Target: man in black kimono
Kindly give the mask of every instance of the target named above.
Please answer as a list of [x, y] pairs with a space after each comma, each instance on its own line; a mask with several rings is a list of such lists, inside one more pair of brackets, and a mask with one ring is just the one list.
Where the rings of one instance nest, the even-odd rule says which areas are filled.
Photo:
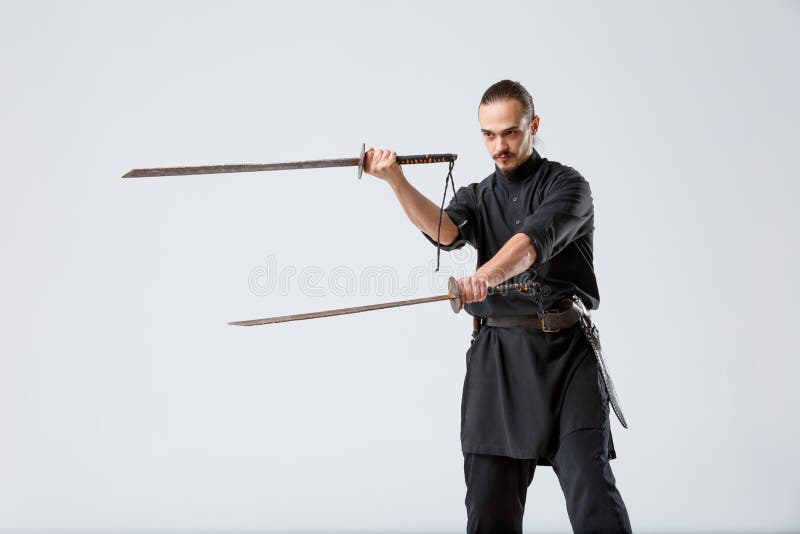
[[[496, 165], [495, 171], [479, 183], [460, 188], [447, 208], [439, 229], [440, 209], [407, 182], [392, 150], [370, 149], [365, 162], [365, 171], [389, 182], [409, 218], [434, 245], [439, 231], [442, 248], [449, 251], [469, 243], [479, 251], [477, 272], [458, 281], [466, 311], [475, 317], [476, 329], [466, 357], [467, 367], [462, 398], [461, 437], [467, 495], [468, 532], [521, 532], [526, 493], [537, 465], [552, 465], [563, 490], [574, 532], [630, 532], [629, 518], [608, 462], [616, 456], [610, 430], [609, 399], [590, 343], [569, 313], [571, 298], [578, 299], [590, 310], [599, 306], [599, 294], [593, 269], [593, 204], [589, 184], [575, 169], [541, 157], [532, 145], [539, 124], [529, 92], [517, 82], [504, 80], [490, 87], [483, 95], [477, 113], [485, 144]], [[537, 281], [539, 300], [520, 293], [487, 296], [487, 288], [504, 282]]]

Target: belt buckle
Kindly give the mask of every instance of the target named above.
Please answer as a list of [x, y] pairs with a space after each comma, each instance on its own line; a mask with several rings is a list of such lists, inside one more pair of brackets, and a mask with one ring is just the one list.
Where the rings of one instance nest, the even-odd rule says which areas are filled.
[[545, 316], [549, 314], [555, 313], [559, 313], [561, 310], [550, 310], [546, 310], [540, 318], [540, 323], [542, 332], [549, 333], [559, 332], [561, 330], [560, 328], [556, 329], [549, 329], [545, 323]]

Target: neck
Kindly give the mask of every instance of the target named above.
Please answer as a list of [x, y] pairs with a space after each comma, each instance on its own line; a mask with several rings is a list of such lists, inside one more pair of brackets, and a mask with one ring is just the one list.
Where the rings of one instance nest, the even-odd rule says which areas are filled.
[[536, 159], [537, 155], [532, 147], [527, 156], [525, 157], [520, 165], [513, 169], [505, 170], [498, 168], [498, 169], [503, 175], [509, 179], [514, 179], [518, 176], [524, 173], [529, 167], [531, 162]]

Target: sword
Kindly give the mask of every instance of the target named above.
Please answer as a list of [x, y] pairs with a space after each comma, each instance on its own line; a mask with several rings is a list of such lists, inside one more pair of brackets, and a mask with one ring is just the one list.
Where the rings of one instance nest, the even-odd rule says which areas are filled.
[[[362, 143], [360, 155], [354, 158], [326, 159], [278, 163], [256, 164], [235, 164], [200, 166], [170, 167], [134, 169], [125, 174], [122, 178], [139, 178], [192, 175], [251, 172], [320, 168], [343, 167], [358, 166], [358, 179], [362, 177], [365, 157], [365, 144]], [[453, 162], [458, 158], [456, 154], [443, 153], [445, 154], [430, 154], [398, 156], [396, 161], [402, 165]]]
[[[462, 306], [461, 293], [455, 278], [451, 276], [448, 280], [448, 293], [442, 295], [399, 301], [362, 306], [291, 315], [282, 316], [260, 319], [230, 322], [229, 325], [244, 326], [252, 326], [310, 319], [342, 315], [433, 302], [449, 300], [453, 312], [458, 313]], [[526, 283], [512, 283], [489, 287], [487, 295], [505, 294], [509, 292], [531, 292], [535, 290], [534, 284]]]
[[582, 314], [579, 321], [579, 325], [584, 335], [590, 344], [595, 355], [602, 379], [608, 395], [610, 405], [622, 426], [627, 429], [628, 425], [622, 410], [621, 405], [602, 353], [602, 348], [599, 337], [599, 330], [592, 321], [589, 313], [582, 301], [577, 297], [573, 297], [573, 300], [581, 310]]

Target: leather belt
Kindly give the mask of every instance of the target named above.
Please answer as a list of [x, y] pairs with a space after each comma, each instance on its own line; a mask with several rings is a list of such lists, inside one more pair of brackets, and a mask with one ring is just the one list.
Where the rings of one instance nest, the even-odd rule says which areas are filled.
[[583, 315], [583, 310], [576, 302], [571, 299], [564, 299], [558, 303], [558, 309], [546, 310], [542, 316], [538, 315], [511, 316], [509, 317], [491, 317], [482, 319], [474, 329], [479, 330], [480, 326], [484, 324], [491, 327], [509, 328], [516, 327], [521, 327], [538, 330], [546, 333], [551, 332], [557, 332], [563, 329], [569, 328], [575, 325]]
[[589, 311], [576, 295], [570, 299], [564, 299], [558, 303], [558, 309], [545, 311], [543, 315], [535, 315], [504, 317], [492, 317], [483, 319], [479, 317], [473, 317], [473, 341], [482, 324], [500, 328], [523, 327], [529, 328], [544, 332], [557, 332], [562, 329], [578, 326], [590, 344], [597, 360], [598, 368], [612, 408], [623, 427], [628, 428], [613, 382], [609, 373], [603, 356], [597, 327], [593, 324]]

